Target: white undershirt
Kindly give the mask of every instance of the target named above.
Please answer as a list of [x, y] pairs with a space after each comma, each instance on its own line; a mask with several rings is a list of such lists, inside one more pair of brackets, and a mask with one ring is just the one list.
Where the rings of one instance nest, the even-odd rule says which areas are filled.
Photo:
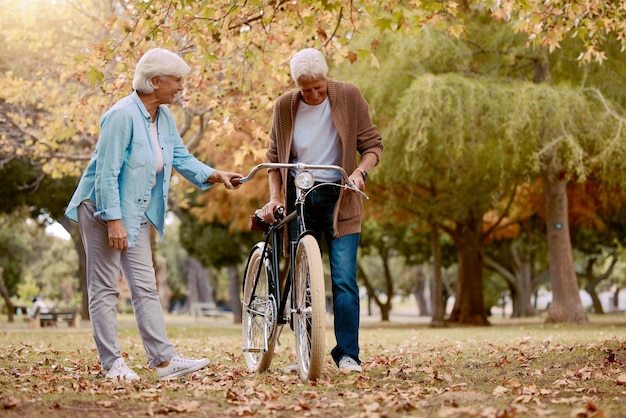
[[[293, 162], [322, 165], [340, 165], [342, 152], [340, 139], [331, 117], [331, 110], [329, 101], [327, 97], [320, 105], [309, 105], [303, 102], [299, 103], [295, 120], [292, 154]], [[324, 182], [341, 180], [341, 174], [333, 170], [314, 170], [315, 180]]]
[[158, 138], [157, 128], [156, 123], [150, 123], [149, 125], [150, 131], [150, 135], [155, 152], [156, 168], [156, 173], [162, 173], [164, 165], [163, 157], [161, 149]]
[[150, 123], [149, 125], [150, 137], [152, 142], [155, 155], [156, 168], [156, 172], [155, 176], [153, 180], [152, 187], [156, 187], [156, 174], [161, 173], [163, 170], [164, 164], [162, 151], [158, 139], [158, 135], [156, 123]]

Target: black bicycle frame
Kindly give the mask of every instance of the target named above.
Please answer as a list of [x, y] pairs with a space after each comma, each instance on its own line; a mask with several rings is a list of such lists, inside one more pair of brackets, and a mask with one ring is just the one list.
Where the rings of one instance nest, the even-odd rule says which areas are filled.
[[[278, 309], [279, 314], [277, 320], [279, 324], [285, 324], [291, 322], [289, 317], [283, 316], [287, 302], [287, 298], [293, 285], [294, 275], [295, 260], [297, 244], [302, 236], [312, 233], [305, 229], [304, 214], [304, 210], [305, 194], [303, 193], [296, 198], [295, 209], [289, 214], [279, 221], [271, 225], [266, 235], [261, 261], [267, 259], [271, 247], [271, 254], [269, 254], [272, 269], [268, 287], [269, 294], [274, 296], [275, 301], [279, 302]], [[284, 289], [280, 292], [280, 255], [282, 251], [281, 229], [284, 233], [289, 234], [288, 223], [294, 219], [300, 219], [297, 223], [298, 232], [298, 236], [295, 241], [289, 240], [290, 251], [289, 252], [289, 259], [288, 274]], [[259, 265], [256, 277], [259, 278], [262, 270], [266, 266], [262, 261]], [[255, 280], [254, 286], [251, 296], [256, 294], [256, 288], [259, 280]], [[294, 301], [295, 295], [292, 294], [292, 306]], [[246, 301], [250, 307], [252, 300]]]

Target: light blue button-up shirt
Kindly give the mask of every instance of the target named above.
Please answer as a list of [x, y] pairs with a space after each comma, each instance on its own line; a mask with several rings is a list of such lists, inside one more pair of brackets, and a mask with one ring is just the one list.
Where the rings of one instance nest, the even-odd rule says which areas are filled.
[[91, 159], [65, 212], [66, 216], [73, 221], [78, 221], [77, 209], [81, 202], [88, 200], [94, 201], [96, 208], [95, 217], [104, 220], [121, 219], [127, 231], [129, 246], [134, 247], [144, 215], [154, 226], [163, 238], [168, 194], [172, 168], [193, 184], [204, 190], [208, 189], [213, 183], [205, 183], [215, 170], [201, 162], [189, 153], [181, 138], [169, 108], [163, 105], [159, 106], [156, 123], [164, 164], [163, 171], [157, 174], [156, 157], [150, 135], [149, 127], [151, 117], [136, 92], [116, 102], [100, 119], [100, 136]]

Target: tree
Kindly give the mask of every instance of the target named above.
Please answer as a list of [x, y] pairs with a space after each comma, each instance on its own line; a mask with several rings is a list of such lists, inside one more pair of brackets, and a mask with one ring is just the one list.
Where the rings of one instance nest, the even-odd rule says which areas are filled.
[[[595, 313], [603, 315], [604, 311], [596, 290], [597, 286], [602, 282], [610, 278], [613, 273], [618, 260], [618, 255], [616, 252], [612, 252], [603, 257], [597, 256], [588, 257], [584, 271], [577, 274], [587, 281], [584, 286], [584, 288], [591, 297], [594, 310]], [[603, 271], [598, 272], [599, 269], [603, 269]]]
[[607, 59], [605, 50], [606, 46], [606, 38], [608, 34], [615, 34], [617, 38], [621, 40], [622, 46], [626, 46], [626, 29], [623, 24], [624, 1], [613, 1], [609, 2], [596, 0], [584, 2], [576, 2], [561, 0], [546, 2], [541, 0], [519, 1], [505, 0], [507, 1], [491, 1], [486, 4], [493, 10], [492, 17], [509, 22], [515, 30], [528, 35], [528, 44], [543, 49], [553, 52], [569, 37], [579, 39], [584, 42], [577, 59], [584, 63], [595, 61], [601, 63]]
[[[188, 91], [183, 101], [174, 106], [180, 121], [180, 129], [190, 149], [214, 164], [246, 169], [264, 159], [272, 102], [282, 92], [293, 87], [285, 61], [297, 49], [307, 46], [322, 47], [333, 64], [349, 63], [357, 55], [345, 47], [364, 27], [377, 26], [382, 30], [402, 27], [407, 21], [422, 24], [424, 18], [436, 20], [438, 14], [451, 11], [446, 4], [428, 3], [416, 9], [400, 8], [393, 2], [383, 4], [369, 0], [354, 2], [343, 0], [332, 2], [306, 0], [302, 3], [251, 1], [236, 5], [226, 1], [212, 2], [180, 0], [128, 1], [110, 0], [94, 3], [77, 0], [37, 0], [27, 3], [7, 3], [0, 16], [6, 23], [0, 33], [7, 41], [6, 56], [20, 50], [25, 71], [7, 59], [4, 64], [10, 71], [0, 78], [0, 91], [19, 107], [37, 104], [42, 111], [38, 122], [16, 113], [10, 116], [30, 135], [28, 140], [11, 143], [7, 150], [45, 161], [45, 171], [59, 176], [69, 172], [77, 176], [90, 155], [97, 136], [97, 117], [112, 103], [130, 91], [133, 64], [143, 52], [154, 46], [164, 46], [179, 52], [191, 64], [193, 71], [186, 79]], [[243, 203], [221, 223], [233, 223], [233, 228], [244, 230], [251, 205], [265, 190], [258, 188], [236, 199]], [[40, 41], [50, 39], [49, 33], [53, 33], [61, 48], [47, 48]], [[207, 208], [209, 218], [223, 212], [218, 203]], [[42, 70], [37, 65], [42, 57], [53, 65]], [[35, 12], [43, 8], [51, 11], [42, 18]], [[44, 84], [55, 88], [40, 89]]]
[[0, 215], [0, 268], [2, 275], [0, 282], [0, 296], [3, 298], [8, 311], [8, 321], [13, 323], [13, 305], [11, 298], [15, 293], [22, 275], [24, 263], [28, 258], [30, 253], [30, 249], [27, 241], [24, 236], [26, 225], [19, 222], [13, 222], [20, 216], [14, 216]]
[[485, 259], [485, 267], [486, 267], [500, 274], [505, 280], [508, 285], [512, 301], [512, 317], [526, 317], [535, 315], [536, 311], [531, 302], [531, 298], [539, 286], [548, 279], [547, 269], [537, 272], [534, 270], [534, 253], [526, 252], [520, 254], [517, 245], [519, 245], [518, 241], [508, 242], [505, 245], [510, 252], [509, 256], [512, 262], [508, 268], [502, 263], [495, 260], [488, 255]]
[[[482, 297], [483, 242], [491, 231], [483, 231], [483, 215], [490, 209], [497, 209], [503, 202], [491, 199], [496, 190], [501, 194], [513, 191], [518, 178], [524, 175], [523, 163], [518, 159], [524, 148], [504, 129], [507, 125], [505, 119], [510, 115], [511, 93], [505, 85], [453, 76], [438, 76], [426, 75], [415, 79], [412, 85], [404, 91], [398, 101], [399, 111], [385, 136], [388, 140], [380, 171], [384, 177], [382, 181], [388, 191], [403, 196], [389, 202], [396, 205], [400, 202], [406, 207], [413, 207], [416, 214], [427, 214], [437, 227], [451, 236], [456, 245], [459, 265], [459, 277], [456, 303], [451, 320], [457, 322], [487, 324]], [[407, 179], [401, 185], [396, 182], [397, 178]]]
[[[613, 35], [621, 42], [622, 49], [626, 45], [625, 30], [621, 13], [624, 6], [624, 1], [608, 2], [595, 1], [583, 3], [558, 1], [549, 3], [534, 0], [527, 2], [504, 1], [493, 4], [495, 17], [507, 21], [519, 31], [529, 34], [529, 44], [542, 47], [544, 51], [554, 52], [568, 36], [573, 35], [583, 40], [584, 45], [578, 58], [583, 63], [594, 60], [600, 63], [606, 59], [605, 48], [607, 44], [605, 40]], [[574, 173], [567, 170], [564, 153], [556, 147], [551, 147], [542, 154], [541, 168], [546, 194], [547, 231], [550, 256], [550, 274], [554, 299], [550, 306], [547, 322], [586, 322], [586, 316], [579, 302], [574, 308], [567, 305], [573, 300], [579, 300], [578, 291], [569, 238], [569, 224], [567, 220], [567, 209], [566, 186], [567, 181]], [[551, 76], [548, 57], [537, 62], [535, 69], [538, 82], [550, 81]], [[568, 140], [568, 133], [555, 131], [544, 138], [546, 146], [558, 137]], [[609, 107], [605, 114], [616, 117], [615, 113]], [[617, 151], [614, 146], [607, 153]], [[621, 118], [617, 117], [617, 123], [622, 124]]]
[[621, 244], [624, 240], [624, 204], [622, 196], [619, 190], [609, 191], [595, 177], [591, 176], [583, 183], [571, 185], [568, 190], [568, 196], [571, 203], [570, 216], [572, 223], [572, 241], [581, 262], [577, 263], [577, 275], [581, 281], [581, 286], [590, 295], [595, 313], [603, 313], [604, 311], [597, 292], [600, 285], [610, 283], [614, 275], [621, 251]]
[[[405, 264], [396, 261], [400, 256], [398, 249], [405, 238], [411, 235], [411, 231], [401, 225], [387, 221], [376, 221], [368, 218], [363, 224], [360, 243], [361, 255], [357, 263], [358, 278], [362, 281], [367, 291], [368, 299], [376, 304], [380, 311], [382, 321], [388, 321], [392, 308], [392, 301], [398, 290], [404, 282], [399, 264]], [[367, 264], [368, 257], [377, 262]]]

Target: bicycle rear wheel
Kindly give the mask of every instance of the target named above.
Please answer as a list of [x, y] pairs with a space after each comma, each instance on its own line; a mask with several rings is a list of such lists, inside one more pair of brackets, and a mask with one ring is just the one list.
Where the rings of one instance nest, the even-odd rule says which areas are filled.
[[294, 276], [295, 311], [294, 316], [296, 340], [296, 354], [299, 367], [300, 377], [305, 380], [315, 380], [320, 376], [323, 366], [325, 339], [326, 330], [324, 276], [321, 254], [317, 240], [312, 235], [306, 235], [297, 244]]
[[273, 278], [268, 258], [263, 258], [264, 243], [258, 243], [253, 248], [248, 260], [244, 276], [244, 281], [242, 307], [242, 318], [243, 348], [245, 360], [250, 371], [263, 372], [269, 368], [273, 355], [277, 337], [277, 304], [275, 298], [270, 292], [270, 282]]

